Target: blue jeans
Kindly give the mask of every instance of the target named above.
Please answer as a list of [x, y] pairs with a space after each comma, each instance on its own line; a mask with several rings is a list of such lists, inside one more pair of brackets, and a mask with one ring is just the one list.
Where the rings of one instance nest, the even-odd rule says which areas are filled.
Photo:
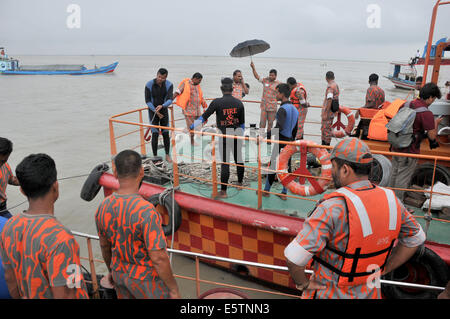
[[5, 201], [1, 203], [0, 204], [0, 216], [8, 219], [12, 217], [12, 215], [7, 209], [6, 201]]

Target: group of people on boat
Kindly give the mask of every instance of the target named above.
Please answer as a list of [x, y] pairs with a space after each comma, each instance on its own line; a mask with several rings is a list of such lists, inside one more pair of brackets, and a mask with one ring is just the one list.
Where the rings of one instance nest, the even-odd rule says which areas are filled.
[[[336, 191], [324, 197], [306, 219], [300, 232], [285, 249], [286, 262], [297, 289], [303, 292], [302, 298], [381, 298], [378, 279], [380, 274], [392, 271], [408, 260], [425, 241], [424, 231], [391, 190], [374, 185], [368, 179], [373, 159], [371, 152], [364, 142], [353, 136], [340, 141], [331, 152], [333, 179]], [[4, 279], [0, 277], [0, 298], [64, 298], [85, 299], [90, 297], [82, 271], [78, 244], [73, 235], [55, 216], [55, 203], [59, 196], [56, 165], [53, 159], [45, 154], [30, 154], [16, 166], [15, 177], [8, 168], [7, 182], [18, 186], [29, 202], [28, 209], [8, 219], [0, 216], [0, 254]], [[161, 222], [161, 217], [152, 204], [138, 194], [144, 175], [141, 155], [132, 150], [123, 150], [114, 157], [115, 175], [119, 182], [119, 190], [104, 199], [97, 209], [94, 219], [97, 227], [102, 255], [109, 272], [103, 284], [114, 288], [118, 298], [181, 298], [179, 287], [174, 277], [166, 249], [167, 245]], [[6, 163], [12, 144], [9, 140], [0, 139], [0, 152], [8, 144], [8, 154], [2, 156], [2, 168]], [[314, 273], [309, 279], [305, 272], [305, 268], [312, 265]], [[441, 293], [440, 298], [450, 298], [448, 289]], [[277, 90], [286, 98], [281, 85]]]
[[[285, 249], [286, 262], [293, 280], [305, 298], [381, 298], [379, 287], [373, 278], [394, 270], [408, 260], [425, 241], [425, 235], [421, 227], [406, 209], [398, 192], [372, 184], [368, 178], [373, 162], [373, 156], [364, 141], [355, 137], [347, 137], [338, 142], [330, 152], [332, 178], [336, 191], [324, 196], [305, 220], [302, 229]], [[54, 205], [59, 196], [56, 163], [47, 154], [30, 154], [17, 165], [14, 175], [7, 161], [12, 151], [12, 142], [0, 137], [0, 254], [4, 280], [0, 276], [0, 292], [15, 298], [89, 298], [89, 293], [81, 269], [79, 246], [72, 233], [56, 219]], [[114, 157], [115, 175], [119, 182], [119, 189], [102, 201], [95, 214], [95, 219], [103, 258], [109, 271], [105, 281], [115, 288], [118, 298], [181, 298], [179, 288], [172, 271], [167, 252], [166, 240], [161, 223], [161, 217], [153, 205], [138, 195], [144, 175], [141, 156], [133, 150], [124, 150]], [[155, 79], [146, 84], [145, 93], [151, 123], [161, 127], [167, 160], [171, 160], [169, 154], [168, 133], [164, 129], [168, 122], [167, 107], [175, 101], [183, 108], [188, 132], [200, 126], [214, 113], [217, 127], [224, 135], [241, 136], [245, 126], [245, 110], [241, 98], [249, 91], [238, 71], [233, 77], [221, 79], [222, 97], [213, 100], [208, 106], [204, 99], [200, 85], [203, 76], [198, 72], [183, 81], [173, 93], [173, 84], [167, 80], [168, 70], [160, 68]], [[271, 70], [267, 78], [260, 79], [252, 62], [253, 75], [263, 84], [263, 100], [261, 104], [261, 127], [266, 128], [268, 138], [276, 131], [276, 140], [291, 141], [303, 138], [304, 117], [309, 106], [306, 88], [292, 77], [285, 83], [276, 82], [276, 70]], [[339, 88], [331, 71], [326, 74], [327, 85], [322, 112], [322, 145], [329, 145], [332, 137], [331, 123], [339, 103]], [[399, 152], [419, 153], [421, 140], [426, 138], [435, 143], [437, 122], [428, 109], [415, 116], [413, 144], [404, 149], [395, 149]], [[20, 191], [28, 198], [28, 210], [13, 216], [6, 210], [6, 184], [20, 186]], [[244, 168], [238, 138], [222, 138], [219, 144], [224, 162], [232, 151], [238, 168], [238, 183], [242, 183]], [[427, 83], [420, 90], [419, 97], [408, 104], [411, 109], [426, 108], [442, 94], [434, 83]], [[404, 163], [402, 158], [394, 162], [393, 177], [396, 181], [395, 188], [400, 188], [414, 163]], [[371, 75], [366, 107], [375, 107], [382, 99], [382, 90], [376, 87], [375, 77]], [[219, 195], [225, 197], [230, 165], [223, 162], [221, 181], [223, 186]], [[274, 143], [271, 162], [275, 161], [283, 144]], [[275, 174], [268, 174], [264, 191], [268, 192], [275, 178]], [[309, 279], [305, 274], [305, 268], [312, 265], [314, 273]], [[152, 131], [153, 139], [158, 140], [159, 128]], [[450, 295], [448, 289], [439, 296], [447, 299]], [[152, 140], [152, 151], [156, 156], [157, 147]], [[284, 188], [281, 197], [288, 192]]]

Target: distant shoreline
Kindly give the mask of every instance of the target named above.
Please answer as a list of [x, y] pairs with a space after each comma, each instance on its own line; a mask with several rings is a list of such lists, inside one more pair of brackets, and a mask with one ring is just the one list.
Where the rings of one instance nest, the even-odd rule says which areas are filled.
[[[14, 56], [26, 57], [30, 56], [34, 56], [39, 57], [39, 56], [46, 57], [50, 57], [54, 56], [65, 57], [65, 56], [70, 57], [84, 57], [82, 56], [91, 57], [99, 57], [103, 56], [107, 57], [109, 56], [122, 57], [120, 56], [129, 57], [157, 57], [161, 56], [170, 57], [192, 57], [215, 58], [231, 58], [230, 56], [224, 55], [207, 55], [209, 56], [201, 55], [154, 55], [132, 54], [80, 54], [76, 55], [70, 54], [15, 54]], [[346, 59], [316, 58], [311, 58], [301, 57], [303, 58], [295, 57], [277, 57], [261, 56], [263, 55], [252, 57], [255, 59], [280, 59], [284, 60], [295, 59], [303, 60], [320, 61], [328, 61], [347, 62], [351, 62], [368, 63], [366, 62], [375, 63], [389, 63], [392, 61], [384, 61], [364, 60]]]

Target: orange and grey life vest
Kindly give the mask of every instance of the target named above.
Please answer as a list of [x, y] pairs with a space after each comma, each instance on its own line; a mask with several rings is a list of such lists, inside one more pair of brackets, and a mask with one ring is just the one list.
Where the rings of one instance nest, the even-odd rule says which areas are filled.
[[307, 98], [307, 94], [306, 89], [301, 83], [297, 83], [296, 87], [292, 89], [290, 96], [290, 100], [295, 107], [298, 108], [300, 107], [300, 101], [298, 97], [296, 96], [296, 92], [301, 89], [304, 90], [305, 94], [305, 99]]
[[[181, 81], [179, 88], [184, 81], [184, 88], [182, 93], [176, 97], [176, 101], [174, 103], [179, 106], [180, 106], [184, 111], [191, 97], [191, 88], [190, 79], [186, 78]], [[200, 102], [201, 101], [203, 100], [203, 96], [202, 91], [200, 86], [198, 86], [199, 98]]]
[[373, 188], [353, 189], [347, 187], [343, 187], [330, 194], [325, 195], [323, 199], [329, 199], [335, 197], [344, 198], [347, 206], [349, 230], [347, 247], [345, 251], [341, 251], [335, 248], [328, 246], [325, 248], [343, 258], [342, 267], [338, 268], [321, 259], [317, 256], [312, 257], [316, 261], [339, 275], [338, 286], [353, 286], [360, 285], [367, 282], [370, 276], [374, 273], [376, 268], [383, 270], [395, 241], [398, 237], [401, 225], [401, 208], [393, 191], [373, 185]]

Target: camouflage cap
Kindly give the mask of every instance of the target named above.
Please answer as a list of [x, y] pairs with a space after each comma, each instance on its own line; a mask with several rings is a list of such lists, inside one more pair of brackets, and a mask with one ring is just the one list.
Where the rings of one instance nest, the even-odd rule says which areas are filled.
[[349, 137], [344, 139], [337, 144], [332, 151], [330, 158], [339, 158], [350, 162], [362, 164], [367, 164], [372, 162], [373, 158], [369, 148], [364, 142], [357, 138], [353, 137]]

